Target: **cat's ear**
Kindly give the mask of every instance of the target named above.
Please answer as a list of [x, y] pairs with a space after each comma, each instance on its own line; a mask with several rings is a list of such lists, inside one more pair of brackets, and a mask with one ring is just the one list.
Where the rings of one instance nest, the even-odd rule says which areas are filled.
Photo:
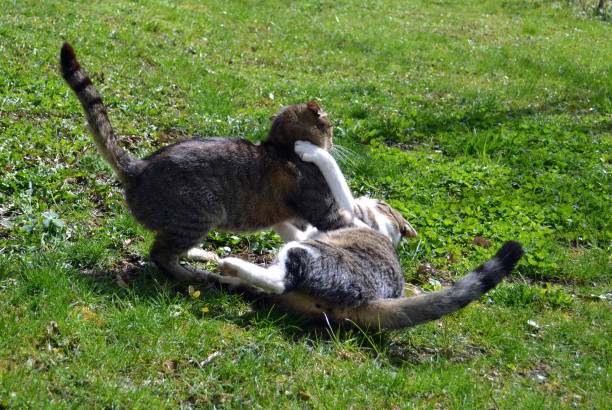
[[404, 221], [405, 223], [401, 225], [400, 230], [401, 235], [404, 237], [415, 238], [417, 237], [417, 233], [416, 231], [408, 221]]
[[313, 101], [311, 101], [307, 103], [307, 107], [318, 117], [320, 117], [322, 114], [323, 113], [321, 109], [317, 103]]
[[413, 238], [417, 238], [417, 233], [410, 223], [405, 219], [401, 213], [389, 205], [385, 203], [389, 208], [391, 216], [395, 219], [401, 235], [402, 237]]

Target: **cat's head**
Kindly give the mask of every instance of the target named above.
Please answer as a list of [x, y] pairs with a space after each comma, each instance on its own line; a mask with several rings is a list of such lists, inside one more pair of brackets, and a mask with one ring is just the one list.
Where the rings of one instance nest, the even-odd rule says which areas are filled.
[[416, 237], [417, 233], [410, 223], [402, 216], [402, 214], [380, 199], [373, 199], [365, 197], [360, 197], [355, 200], [354, 209], [355, 218], [357, 218], [367, 226], [387, 236], [393, 243], [397, 247], [403, 237]]
[[284, 107], [277, 113], [270, 117], [272, 124], [267, 141], [278, 144], [284, 145], [293, 149], [295, 141], [302, 140], [308, 141], [324, 149], [328, 149], [332, 148], [333, 131], [331, 123], [327, 114], [321, 109], [317, 103], [312, 101], [307, 103], [302, 103], [291, 105]]

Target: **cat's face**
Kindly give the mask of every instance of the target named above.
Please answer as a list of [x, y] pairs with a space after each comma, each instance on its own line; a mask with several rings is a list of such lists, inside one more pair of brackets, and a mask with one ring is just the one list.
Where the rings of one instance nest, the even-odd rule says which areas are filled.
[[398, 246], [403, 237], [417, 237], [416, 231], [412, 226], [400, 213], [385, 202], [381, 200], [364, 197], [360, 197], [355, 200], [355, 216], [368, 226], [373, 229], [387, 236], [393, 242], [394, 246]]
[[319, 147], [327, 150], [333, 147], [333, 128], [328, 116], [319, 106], [316, 102], [310, 102], [296, 104], [284, 107], [270, 118], [272, 122], [269, 139], [267, 140], [287, 145], [293, 147], [296, 140], [303, 140], [308, 141]]

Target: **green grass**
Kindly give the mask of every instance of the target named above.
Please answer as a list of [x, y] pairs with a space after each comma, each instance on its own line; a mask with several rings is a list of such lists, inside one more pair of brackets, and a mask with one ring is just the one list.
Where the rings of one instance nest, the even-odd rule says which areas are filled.
[[[612, 42], [609, 14], [597, 15], [566, 1], [419, 1], [209, 2], [20, 0], [3, 2], [0, 25], [0, 407], [371, 407], [471, 408], [610, 407], [611, 284]], [[403, 244], [399, 253], [406, 277], [413, 285], [429, 289], [462, 275], [491, 255], [505, 239], [522, 240], [527, 252], [508, 281], [461, 312], [412, 329], [380, 333], [348, 327], [329, 328], [210, 286], [197, 293], [180, 291], [147, 261], [151, 236], [130, 218], [108, 167], [97, 154], [84, 128], [81, 107], [58, 74], [57, 63], [61, 42], [70, 41], [99, 88], [124, 146], [137, 156], [188, 135], [226, 135], [256, 140], [266, 137], [269, 116], [285, 104], [317, 99], [333, 119], [337, 143], [355, 152], [339, 161], [354, 192], [387, 199], [416, 226], [420, 238]], [[208, 247], [258, 260], [270, 258], [281, 242], [271, 233], [241, 235], [210, 233]]]

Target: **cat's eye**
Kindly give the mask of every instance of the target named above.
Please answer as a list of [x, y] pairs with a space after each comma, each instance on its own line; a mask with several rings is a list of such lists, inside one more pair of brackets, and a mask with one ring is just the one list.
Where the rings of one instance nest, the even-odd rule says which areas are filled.
[[331, 128], [331, 125], [320, 121], [316, 123], [317, 128], [318, 128], [323, 131], [324, 131], [329, 128]]

